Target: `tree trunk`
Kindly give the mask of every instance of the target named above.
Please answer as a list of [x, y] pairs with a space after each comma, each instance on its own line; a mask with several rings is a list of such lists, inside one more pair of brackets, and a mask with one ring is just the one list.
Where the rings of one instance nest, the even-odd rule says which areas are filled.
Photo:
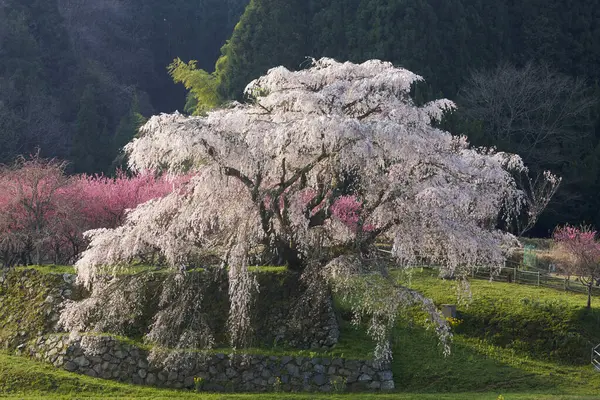
[[588, 291], [587, 308], [590, 309], [591, 307], [591, 302], [592, 292], [593, 278], [588, 285]]
[[300, 259], [298, 251], [287, 243], [286, 244], [282, 244], [278, 246], [279, 264], [287, 266], [289, 270], [294, 271], [300, 271], [303, 269], [303, 265]]

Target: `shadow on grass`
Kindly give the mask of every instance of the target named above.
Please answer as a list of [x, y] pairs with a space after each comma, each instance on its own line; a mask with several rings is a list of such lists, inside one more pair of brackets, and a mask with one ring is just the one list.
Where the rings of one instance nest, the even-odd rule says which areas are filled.
[[[457, 336], [453, 342], [451, 354], [445, 358], [435, 334], [422, 328], [405, 326], [398, 328], [395, 333], [393, 370], [397, 389], [402, 392], [427, 393], [488, 392], [492, 391], [505, 392], [528, 392], [561, 393], [560, 386], [567, 383], [558, 378], [548, 379], [548, 371], [535, 371], [536, 366], [529, 365], [525, 368], [518, 367], [524, 363], [529, 364], [527, 359], [523, 359], [513, 353], [507, 355], [505, 350], [496, 348], [481, 341], [473, 341]], [[494, 351], [502, 353], [494, 355]]]

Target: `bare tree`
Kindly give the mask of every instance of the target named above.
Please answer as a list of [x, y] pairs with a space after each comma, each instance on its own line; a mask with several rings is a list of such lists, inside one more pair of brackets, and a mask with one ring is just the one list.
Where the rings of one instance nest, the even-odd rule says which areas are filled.
[[535, 174], [533, 177], [527, 169], [516, 174], [515, 181], [518, 187], [522, 190], [523, 194], [522, 200], [524, 211], [519, 218], [514, 218], [515, 227], [514, 232], [520, 237], [533, 228], [542, 212], [544, 211], [554, 196], [560, 185], [562, 178], [553, 175], [546, 171]]
[[[505, 63], [492, 70], [473, 72], [459, 95], [459, 109], [469, 122], [476, 122], [482, 129], [483, 139], [479, 144], [496, 147], [500, 150], [520, 154], [529, 169], [515, 178], [518, 186], [523, 192], [525, 213], [512, 226], [513, 233], [521, 236], [535, 225], [542, 211], [560, 213], [560, 220], [564, 220], [564, 206], [581, 200], [581, 175], [574, 172], [573, 161], [583, 159], [589, 150], [594, 121], [593, 115], [597, 102], [586, 82], [556, 72], [546, 65], [535, 65], [530, 63], [521, 68]], [[561, 190], [557, 192], [560, 181], [551, 182], [542, 178], [546, 169], [565, 177]]]
[[482, 122], [487, 136], [493, 144], [499, 146], [503, 150], [517, 153], [535, 170], [554, 167], [567, 161], [572, 144], [585, 140], [593, 124], [591, 113], [598, 102], [589, 92], [585, 82], [556, 72], [545, 65], [535, 65], [530, 63], [520, 69], [510, 64], [503, 64], [492, 70], [474, 72], [460, 93], [460, 101], [463, 111], [469, 118]]

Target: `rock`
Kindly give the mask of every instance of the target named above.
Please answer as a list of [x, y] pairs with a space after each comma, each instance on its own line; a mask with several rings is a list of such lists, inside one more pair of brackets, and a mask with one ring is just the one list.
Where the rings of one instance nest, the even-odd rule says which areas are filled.
[[300, 372], [300, 370], [298, 366], [292, 363], [289, 363], [286, 365], [286, 369], [290, 375], [295, 376], [299, 376]]
[[345, 368], [351, 370], [355, 371], [359, 369], [360, 367], [359, 362], [355, 360], [346, 360], [345, 363]]
[[172, 381], [176, 380], [178, 377], [178, 376], [177, 372], [173, 371], [170, 371], [168, 375], [167, 380]]
[[193, 388], [195, 385], [194, 378], [193, 376], [189, 376], [184, 379], [184, 386], [188, 388]]
[[82, 355], [77, 357], [72, 361], [80, 367], [86, 367], [90, 365], [90, 361]]
[[[225, 372], [226, 376], [230, 379], [236, 377], [238, 374], [236, 370], [232, 368], [227, 368]], [[264, 371], [263, 372], [264, 374]]]
[[138, 372], [139, 377], [143, 379], [145, 379], [147, 375], [147, 371], [144, 369], [140, 369]]
[[372, 390], [376, 390], [380, 389], [381, 385], [381, 383], [377, 381], [373, 381], [367, 385], [367, 388]]
[[312, 380], [317, 386], [321, 386], [326, 384], [327, 382], [328, 384], [328, 380], [325, 374], [318, 374], [314, 376]]
[[119, 359], [125, 359], [127, 356], [127, 354], [121, 350], [120, 349], [114, 352], [114, 357], [118, 358]]
[[367, 374], [363, 374], [358, 377], [358, 381], [361, 382], [371, 381], [372, 379], [373, 378], [369, 375]]
[[91, 362], [91, 363], [95, 364], [102, 363], [102, 358], [98, 356], [92, 356], [88, 358]]
[[313, 366], [315, 367], [313, 368], [316, 373], [324, 373], [325, 371], [325, 367], [322, 365], [318, 364]]
[[393, 380], [389, 380], [387, 381], [383, 381], [381, 384], [381, 390], [393, 390], [395, 389], [395, 385]]
[[140, 359], [137, 364], [139, 368], [146, 369], [148, 368], [148, 363], [144, 360]]
[[255, 378], [253, 371], [247, 370], [242, 373], [242, 380], [243, 382], [247, 382]]
[[326, 384], [327, 385], [324, 385], [319, 387], [319, 391], [324, 392], [331, 392], [332, 388], [331, 386]]
[[90, 369], [85, 372], [85, 375], [92, 377], [97, 377], [97, 373], [92, 369]]
[[67, 361], [69, 362], [66, 362], [63, 368], [68, 371], [71, 372], [73, 372], [77, 370], [78, 369], [78, 365], [71, 361]]
[[393, 375], [392, 371], [379, 371], [377, 375], [381, 381], [388, 381], [393, 380]]
[[367, 365], [363, 365], [360, 370], [360, 372], [361, 372], [368, 375], [374, 375], [374, 372], [372, 368], [371, 368]]
[[292, 361], [292, 357], [288, 356], [283, 356], [280, 361], [282, 366], [283, 366]]
[[156, 375], [152, 373], [148, 373], [145, 379], [145, 383], [148, 385], [155, 385], [157, 381], [156, 376]]

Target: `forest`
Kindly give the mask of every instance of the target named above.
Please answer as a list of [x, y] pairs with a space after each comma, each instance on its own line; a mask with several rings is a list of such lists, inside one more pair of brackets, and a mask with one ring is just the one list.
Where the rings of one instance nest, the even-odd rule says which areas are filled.
[[[501, 0], [491, 3], [481, 0], [259, 0], [178, 0], [163, 3], [155, 0], [1, 0], [0, 5], [0, 163], [11, 164], [18, 155], [37, 154], [69, 161], [68, 173], [111, 174], [124, 165], [121, 148], [135, 136], [142, 123], [154, 113], [178, 111], [193, 113], [233, 100], [243, 100], [243, 86], [278, 64], [296, 70], [306, 67], [308, 57], [332, 57], [339, 61], [361, 62], [370, 59], [386, 60], [424, 76], [426, 82], [415, 85], [412, 94], [418, 103], [443, 96], [456, 102], [459, 108], [440, 123], [453, 134], [466, 134], [471, 143], [520, 154], [534, 174], [548, 169], [564, 179], [549, 206], [529, 235], [548, 236], [556, 225], [567, 223], [600, 225], [600, 118], [600, 75], [600, 1], [584, 0], [572, 4], [563, 0]], [[191, 89], [186, 101], [186, 87], [174, 84], [173, 79]]]

